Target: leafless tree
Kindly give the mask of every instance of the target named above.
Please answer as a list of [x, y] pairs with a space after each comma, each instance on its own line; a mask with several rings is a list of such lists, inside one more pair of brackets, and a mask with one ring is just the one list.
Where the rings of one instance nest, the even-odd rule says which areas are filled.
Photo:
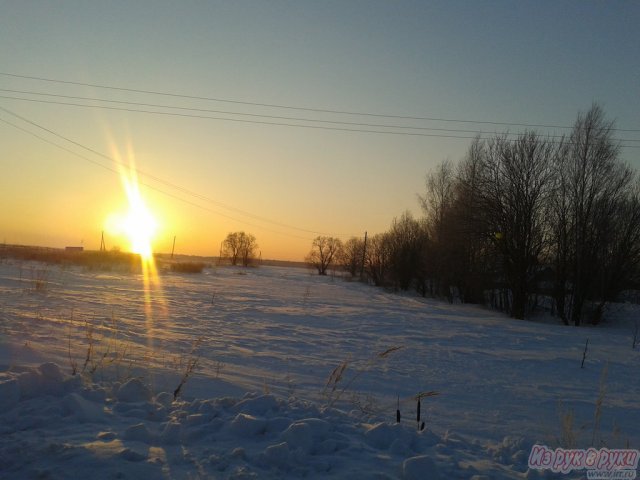
[[328, 269], [337, 257], [342, 248], [342, 242], [337, 238], [325, 236], [318, 236], [313, 240], [312, 249], [306, 258], [306, 261], [318, 270], [319, 275], [326, 275]]
[[240, 240], [239, 236], [241, 232], [235, 232], [228, 234], [223, 243], [222, 254], [229, 259], [232, 265], [237, 265], [238, 259], [240, 252]]
[[[578, 116], [559, 167], [562, 171], [554, 196], [555, 205], [566, 216], [556, 215], [552, 227], [554, 246], [553, 251], [556, 261], [556, 300], [561, 317], [575, 325], [581, 325], [587, 300], [595, 296], [598, 269], [605, 261], [603, 254], [610, 250], [612, 238], [612, 222], [629, 191], [632, 173], [628, 167], [619, 161], [619, 146], [613, 139], [613, 123], [605, 120], [604, 113], [598, 105], [594, 105], [587, 113]], [[561, 297], [568, 297], [568, 303]]]
[[427, 174], [425, 183], [426, 191], [424, 195], [419, 195], [419, 201], [425, 215], [426, 227], [430, 241], [424, 245], [428, 249], [424, 254], [423, 262], [424, 274], [419, 287], [423, 295], [428, 292], [432, 295], [446, 295], [450, 290], [449, 274], [451, 258], [454, 253], [450, 243], [452, 223], [452, 210], [455, 199], [455, 171], [452, 161], [445, 160]]
[[380, 233], [373, 236], [368, 240], [365, 258], [365, 267], [367, 275], [376, 286], [382, 286], [386, 283], [389, 260], [389, 242], [387, 233]]
[[599, 260], [595, 266], [595, 283], [591, 298], [596, 304], [591, 319], [592, 323], [598, 323], [602, 318], [605, 305], [610, 302], [615, 301], [620, 292], [637, 284], [640, 261], [640, 184], [628, 185], [623, 197], [617, 201], [615, 207], [609, 211], [610, 215], [601, 217], [600, 227], [604, 232], [604, 239], [599, 245], [597, 256]]
[[511, 294], [510, 314], [515, 318], [524, 318], [529, 296], [533, 289], [532, 280], [546, 241], [546, 210], [551, 182], [551, 166], [557, 147], [554, 143], [542, 138], [534, 132], [526, 132], [513, 141], [504, 137], [497, 137], [490, 141], [486, 153], [483, 182], [481, 189], [481, 204], [487, 215], [489, 233], [494, 233], [491, 237], [500, 256], [505, 283]]
[[399, 218], [394, 219], [391, 228], [387, 234], [388, 250], [389, 254], [388, 261], [390, 278], [395, 286], [403, 290], [408, 290], [414, 280], [419, 282], [418, 288], [423, 287], [426, 275], [424, 269], [428, 237], [425, 223], [415, 219], [410, 212], [406, 212]]
[[563, 142], [563, 146], [558, 151], [552, 166], [553, 178], [548, 211], [549, 246], [547, 255], [549, 264], [552, 265], [555, 279], [552, 289], [552, 294], [555, 304], [556, 313], [565, 325], [569, 324], [567, 301], [567, 294], [570, 288], [569, 279], [571, 265], [573, 256], [573, 243], [571, 239], [573, 229], [571, 220], [572, 216], [569, 175], [567, 166], [569, 158], [569, 145]]
[[255, 252], [258, 247], [255, 236], [251, 234], [245, 234], [241, 231], [240, 240], [239, 255], [241, 259], [243, 266], [248, 266], [255, 257]]
[[454, 181], [455, 179], [453, 163], [449, 160], [445, 160], [438, 165], [435, 169], [427, 174], [425, 183], [426, 187], [426, 193], [423, 197], [419, 195], [419, 201], [427, 220], [430, 235], [433, 240], [437, 242], [441, 240], [443, 227], [445, 229], [445, 219], [447, 210], [450, 209], [454, 199]]
[[229, 258], [231, 264], [235, 266], [240, 260], [243, 266], [248, 266], [257, 248], [256, 238], [252, 234], [248, 234], [243, 231], [237, 232], [229, 233], [223, 243], [223, 255]]
[[354, 277], [360, 274], [362, 267], [363, 257], [365, 245], [363, 239], [355, 237], [352, 237], [344, 243], [343, 247], [339, 253], [338, 258], [338, 262], [342, 268], [346, 271], [353, 277]]
[[477, 137], [472, 141], [466, 156], [458, 166], [454, 186], [454, 203], [447, 213], [444, 243], [446, 247], [444, 255], [449, 267], [444, 271], [446, 276], [445, 285], [449, 288], [456, 288], [462, 301], [481, 304], [484, 300], [484, 291], [494, 286], [496, 258], [492, 233], [488, 227], [487, 213], [481, 205], [481, 189], [485, 166], [486, 146], [484, 141]]
[[464, 302], [481, 303], [484, 299], [484, 290], [490, 288], [491, 271], [487, 261], [495, 258], [495, 253], [489, 252], [494, 246], [490, 242], [485, 212], [480, 205], [480, 189], [486, 154], [486, 143], [478, 137], [472, 143], [465, 158], [456, 166], [448, 160], [440, 164], [427, 175], [425, 196], [418, 196], [426, 218], [429, 237], [425, 259], [426, 290], [432, 295], [445, 297], [453, 302], [455, 296]]

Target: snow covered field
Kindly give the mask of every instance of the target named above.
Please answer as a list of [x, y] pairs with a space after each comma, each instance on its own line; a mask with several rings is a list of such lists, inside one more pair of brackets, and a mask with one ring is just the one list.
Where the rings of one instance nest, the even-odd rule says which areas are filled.
[[[148, 478], [461, 478], [583, 478], [579, 473], [564, 475], [527, 469], [531, 445], [640, 448], [640, 348], [632, 349], [632, 323], [640, 318], [638, 307], [617, 305], [610, 314], [621, 320], [614, 325], [595, 328], [564, 327], [552, 321], [515, 321], [489, 310], [395, 294], [361, 284], [312, 275], [305, 269], [266, 267], [253, 269], [211, 268], [198, 275], [164, 273], [148, 293], [140, 274], [93, 271], [8, 261], [0, 264], [0, 478]], [[423, 391], [439, 393], [421, 400], [425, 431], [417, 431], [415, 396]], [[174, 400], [174, 393], [193, 364], [195, 368]], [[586, 338], [590, 338], [584, 369], [580, 368]], [[335, 368], [342, 378], [326, 385]], [[395, 424], [398, 398], [403, 421]]]

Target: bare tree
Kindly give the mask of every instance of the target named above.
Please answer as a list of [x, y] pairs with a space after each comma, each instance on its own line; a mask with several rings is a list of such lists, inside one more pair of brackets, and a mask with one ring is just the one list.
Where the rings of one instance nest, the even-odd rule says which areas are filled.
[[307, 262], [315, 267], [318, 271], [319, 275], [326, 275], [327, 270], [339, 254], [342, 248], [342, 243], [338, 238], [323, 236], [318, 236], [313, 240], [312, 249], [306, 258]]
[[481, 206], [481, 189], [485, 166], [486, 148], [485, 142], [477, 136], [472, 142], [465, 157], [458, 167], [454, 185], [454, 201], [451, 209], [445, 211], [447, 217], [443, 222], [446, 226], [444, 230], [445, 234], [443, 255], [447, 262], [447, 267], [444, 271], [446, 288], [456, 288], [462, 301], [481, 304], [484, 300], [484, 291], [494, 285], [496, 258], [492, 235], [488, 228], [487, 212]]
[[481, 303], [484, 299], [484, 290], [490, 288], [490, 278], [492, 274], [489, 260], [495, 259], [494, 245], [490, 242], [485, 212], [480, 203], [480, 188], [485, 166], [486, 143], [478, 137], [472, 143], [467, 154], [461, 163], [455, 166], [449, 161], [444, 161], [427, 174], [425, 196], [418, 196], [426, 218], [429, 239], [424, 260], [426, 289], [431, 295], [447, 297], [452, 302], [455, 295], [462, 301], [476, 303]]
[[450, 270], [453, 251], [450, 243], [451, 219], [451, 213], [455, 198], [455, 177], [453, 163], [446, 159], [427, 174], [425, 183], [426, 191], [425, 196], [419, 195], [419, 201], [425, 215], [426, 227], [429, 237], [428, 249], [423, 258], [423, 273], [419, 287], [423, 296], [428, 292], [432, 295], [446, 295], [451, 291], [448, 272]]
[[[563, 183], [559, 188], [564, 197], [558, 200], [567, 211], [566, 226], [562, 226], [556, 221], [553, 226], [556, 240], [566, 234], [566, 252], [562, 252], [562, 247], [556, 243], [555, 255], [562, 260], [561, 272], [566, 272], [566, 284], [570, 286], [569, 312], [563, 314], [575, 325], [581, 324], [587, 299], [594, 296], [598, 265], [603, 261], [602, 255], [611, 239], [611, 227], [610, 222], [623, 202], [632, 178], [630, 169], [618, 160], [619, 148], [613, 137], [613, 123], [606, 121], [602, 109], [596, 104], [587, 113], [579, 115], [569, 138], [566, 155], [563, 161], [564, 174]], [[558, 293], [563, 290], [562, 277], [556, 280]]]
[[363, 257], [365, 245], [363, 239], [355, 237], [352, 237], [344, 243], [343, 247], [340, 251], [338, 257], [338, 262], [342, 268], [346, 271], [353, 277], [354, 277], [360, 274], [362, 267]]
[[445, 226], [445, 218], [447, 210], [450, 209], [454, 199], [454, 180], [455, 180], [453, 163], [449, 160], [445, 160], [438, 165], [433, 171], [427, 174], [425, 183], [426, 187], [426, 193], [423, 197], [419, 195], [419, 201], [427, 219], [431, 238], [435, 241], [441, 241], [442, 230]]
[[226, 257], [228, 257], [232, 265], [237, 265], [238, 259], [240, 252], [240, 240], [239, 236], [241, 232], [235, 232], [228, 234], [223, 243], [223, 247], [222, 254]]
[[229, 233], [223, 243], [223, 254], [230, 259], [230, 263], [235, 266], [240, 260], [243, 266], [248, 266], [257, 248], [256, 238], [252, 235], [241, 231], [237, 232]]
[[387, 234], [387, 238], [389, 257], [388, 263], [390, 277], [396, 287], [406, 291], [410, 288], [413, 281], [417, 280], [421, 283], [418, 287], [424, 284], [425, 275], [423, 269], [428, 237], [425, 224], [413, 218], [412, 214], [407, 211], [399, 218], [394, 219], [391, 228]]
[[590, 297], [595, 303], [591, 319], [593, 324], [599, 323], [602, 318], [606, 304], [616, 300], [617, 296], [625, 289], [633, 287], [637, 280], [638, 270], [640, 266], [640, 193], [638, 189], [640, 185], [626, 187], [624, 194], [608, 212], [606, 207], [599, 207], [598, 210], [603, 210], [609, 214], [600, 218], [599, 227], [603, 232], [603, 238], [598, 247], [597, 256], [598, 260], [594, 268], [594, 285]]
[[482, 207], [487, 211], [489, 232], [499, 254], [506, 286], [511, 292], [510, 314], [515, 318], [524, 318], [529, 295], [533, 289], [532, 280], [546, 241], [546, 208], [551, 182], [551, 164], [557, 148], [552, 142], [545, 140], [533, 132], [526, 132], [512, 142], [505, 137], [497, 137], [490, 142], [487, 149], [484, 181], [482, 187]]
[[243, 266], [248, 266], [255, 257], [255, 252], [258, 247], [255, 236], [241, 232], [240, 239], [239, 255], [241, 259]]
[[572, 229], [569, 173], [567, 168], [568, 162], [569, 146], [566, 142], [558, 151], [553, 164], [553, 182], [549, 199], [548, 218], [549, 237], [548, 260], [552, 266], [555, 279], [552, 289], [552, 294], [555, 304], [556, 313], [565, 325], [569, 325], [568, 311], [566, 302], [569, 289], [569, 280], [571, 260], [573, 256], [571, 236]]
[[389, 242], [387, 233], [380, 233], [371, 237], [368, 241], [365, 257], [365, 267], [367, 275], [376, 286], [384, 286], [387, 280], [387, 275], [389, 263]]

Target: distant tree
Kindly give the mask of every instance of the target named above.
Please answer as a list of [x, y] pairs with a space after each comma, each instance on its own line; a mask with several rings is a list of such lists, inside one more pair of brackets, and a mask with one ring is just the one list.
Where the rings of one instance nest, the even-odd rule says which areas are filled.
[[236, 232], [228, 234], [223, 243], [223, 248], [222, 252], [225, 257], [229, 258], [231, 265], [237, 265], [238, 259], [240, 252], [240, 240], [239, 236], [241, 232]]
[[472, 142], [466, 155], [457, 169], [454, 187], [455, 192], [453, 206], [446, 212], [448, 216], [445, 222], [445, 247], [447, 266], [446, 272], [448, 284], [457, 289], [462, 301], [472, 303], [482, 303], [485, 299], [485, 291], [495, 285], [496, 262], [493, 242], [487, 230], [487, 213], [480, 204], [482, 179], [484, 175], [486, 144], [477, 136]]
[[387, 233], [381, 233], [375, 235], [368, 240], [365, 256], [365, 270], [367, 275], [376, 286], [382, 286], [386, 284], [387, 280], [389, 261], [389, 242]]
[[307, 262], [318, 270], [319, 275], [326, 275], [328, 268], [337, 258], [342, 248], [342, 242], [337, 238], [325, 236], [318, 236], [313, 240], [312, 249], [306, 258]]
[[423, 268], [428, 237], [424, 222], [414, 219], [411, 213], [407, 211], [399, 218], [394, 219], [386, 239], [388, 251], [388, 265], [390, 278], [396, 287], [407, 291], [415, 280], [423, 278], [422, 268]]
[[258, 247], [255, 237], [251, 234], [240, 234], [240, 242], [239, 255], [241, 259], [243, 266], [248, 266], [255, 257], [255, 252]]
[[356, 237], [352, 237], [344, 243], [343, 247], [340, 251], [338, 257], [338, 264], [353, 277], [359, 275], [362, 269], [363, 256], [364, 252], [364, 240]]
[[449, 293], [451, 281], [450, 275], [452, 258], [455, 254], [452, 248], [450, 232], [453, 226], [451, 213], [455, 198], [455, 179], [453, 163], [446, 159], [434, 169], [427, 174], [425, 183], [426, 191], [425, 196], [419, 195], [419, 201], [425, 215], [426, 225], [430, 241], [424, 257], [424, 276], [421, 287], [423, 296], [428, 292], [432, 295], [445, 295]]
[[442, 231], [445, 227], [445, 221], [446, 213], [453, 203], [455, 191], [454, 189], [455, 183], [454, 168], [453, 163], [449, 160], [445, 160], [438, 165], [434, 170], [428, 173], [425, 180], [426, 192], [424, 196], [419, 196], [420, 204], [425, 214], [428, 223], [428, 227], [430, 235], [434, 241], [439, 241], [442, 236]]
[[248, 266], [257, 248], [256, 238], [252, 235], [241, 231], [237, 232], [229, 233], [223, 243], [223, 255], [229, 258], [231, 264], [235, 266], [240, 260], [243, 266]]

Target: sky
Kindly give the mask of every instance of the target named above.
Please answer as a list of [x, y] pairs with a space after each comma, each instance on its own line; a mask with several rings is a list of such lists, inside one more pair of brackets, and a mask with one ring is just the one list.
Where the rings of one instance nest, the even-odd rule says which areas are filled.
[[0, 1], [0, 242], [99, 249], [103, 230], [107, 248], [129, 249], [126, 238], [109, 226], [109, 220], [130, 208], [120, 172], [135, 165], [141, 196], [157, 223], [154, 250], [169, 253], [176, 238], [176, 253], [216, 256], [228, 232], [245, 231], [256, 236], [261, 257], [302, 261], [317, 234], [343, 238], [385, 231], [406, 209], [420, 216], [419, 199], [427, 172], [444, 159], [461, 160], [475, 133], [521, 132], [524, 124], [552, 126], [534, 128], [542, 133], [565, 134], [577, 116], [597, 101], [620, 130], [615, 135], [623, 141], [621, 159], [640, 169], [640, 144], [640, 3], [633, 1], [351, 1], [127, 1], [89, 2], [60, 0], [52, 2]]

